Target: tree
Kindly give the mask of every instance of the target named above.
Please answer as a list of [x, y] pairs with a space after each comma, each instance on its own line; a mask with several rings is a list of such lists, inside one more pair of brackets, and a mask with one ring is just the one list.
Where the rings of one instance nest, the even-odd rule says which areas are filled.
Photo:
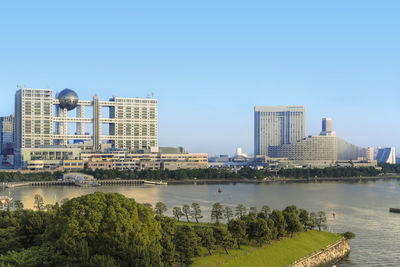
[[167, 209], [166, 205], [162, 202], [157, 202], [155, 206], [155, 209], [154, 210], [156, 215], [163, 216], [164, 212], [168, 211], [167, 210]]
[[153, 211], [153, 207], [151, 203], [143, 203], [143, 205]]
[[319, 231], [321, 231], [321, 229], [327, 229], [327, 220], [326, 215], [324, 211], [320, 211], [317, 213], [316, 222], [316, 226], [317, 226]]
[[91, 257], [88, 265], [90, 267], [117, 267], [120, 265], [117, 265], [113, 257], [112, 257], [108, 255], [93, 255], [95, 256]]
[[34, 208], [40, 211], [41, 210], [44, 208], [44, 201], [42, 196], [38, 194], [37, 193], [34, 197]]
[[232, 209], [228, 206], [226, 206], [223, 210], [224, 216], [227, 220], [228, 222], [233, 218], [233, 214]]
[[246, 227], [246, 223], [243, 220], [239, 219], [234, 219], [236, 220], [230, 220], [228, 223], [228, 230], [231, 234], [234, 239], [235, 239], [239, 249], [241, 248], [241, 244], [243, 244], [247, 239]]
[[296, 214], [298, 213], [297, 208], [295, 205], [289, 205], [291, 206], [287, 206], [283, 211], [284, 212], [290, 213], [292, 212]]
[[[56, 214], [50, 213], [49, 216], [55, 216], [54, 221], [46, 228], [46, 242], [57, 244], [57, 251], [69, 258], [77, 253], [75, 249], [80, 241], [85, 240], [88, 246], [89, 257], [96, 255], [109, 255], [115, 259], [117, 265], [128, 266], [135, 266], [139, 264], [147, 264], [153, 266], [157, 266], [161, 264], [161, 257], [162, 251], [161, 242], [161, 229], [160, 224], [154, 217], [153, 213], [143, 205], [136, 203], [134, 199], [129, 199], [122, 195], [117, 193], [107, 193], [97, 192], [95, 193], [81, 196], [70, 200], [60, 207]], [[86, 263], [80, 263], [79, 266], [85, 266]]]
[[355, 234], [352, 232], [346, 232], [342, 234], [344, 235], [343, 236], [347, 239], [349, 239], [347, 240], [351, 239], [355, 238]]
[[245, 215], [246, 213], [246, 208], [243, 204], [239, 204], [236, 208], [236, 216], [239, 218]]
[[47, 204], [44, 206], [44, 210], [46, 211], [50, 211], [53, 210], [53, 205], [51, 204]]
[[201, 239], [201, 243], [203, 247], [207, 249], [210, 255], [212, 255], [212, 253], [215, 249], [216, 238], [215, 240], [214, 235], [212, 228], [202, 228], [199, 232], [198, 234]]
[[14, 203], [14, 208], [18, 210], [21, 209], [25, 208], [24, 207], [24, 205], [22, 201], [20, 200], [15, 200]]
[[5, 199], [4, 207], [5, 205], [7, 209], [8, 212], [10, 210], [11, 202], [11, 200], [9, 199]]
[[267, 221], [268, 225], [268, 227], [270, 230], [270, 234], [271, 240], [273, 240], [277, 239], [278, 235], [278, 231], [273, 220], [272, 219], [268, 219]]
[[196, 234], [191, 226], [185, 225], [177, 231], [175, 238], [175, 247], [177, 259], [181, 264], [182, 265], [190, 266], [193, 262], [192, 257], [196, 256], [196, 252], [198, 249], [199, 238]]
[[214, 220], [218, 221], [223, 218], [223, 205], [222, 207], [221, 203], [215, 203], [214, 205], [213, 203], [211, 214], [211, 219]]
[[173, 210], [173, 214], [175, 218], [179, 221], [180, 220], [180, 216], [181, 217], [184, 215], [182, 211], [181, 207], [174, 207]]
[[301, 223], [296, 213], [294, 212], [283, 212], [287, 226], [286, 229], [291, 235], [292, 238], [294, 233], [295, 232], [299, 232], [303, 230], [302, 224]]
[[310, 216], [306, 209], [300, 209], [299, 216], [300, 223], [302, 224], [304, 229], [307, 230], [311, 229], [310, 226], [311, 228]]
[[185, 216], [187, 220], [188, 223], [189, 221], [189, 217], [191, 214], [190, 206], [186, 204], [184, 206], [183, 204], [182, 211]]
[[234, 241], [231, 234], [228, 231], [219, 221], [217, 221], [214, 226], [213, 229], [214, 237], [216, 241], [216, 244], [219, 245], [225, 249], [226, 254], [229, 254], [228, 249], [233, 247], [234, 245]]
[[282, 212], [279, 210], [273, 210], [270, 216], [270, 219], [272, 219], [277, 230], [277, 237], [280, 238], [285, 236], [286, 234], [286, 222]]
[[311, 212], [310, 215], [310, 230], [315, 229], [313, 228], [317, 227], [317, 214], [315, 212]]
[[65, 198], [60, 201], [61, 205], [65, 204], [68, 200], [69, 202], [69, 198]]
[[194, 202], [191, 207], [192, 207], [192, 218], [194, 218], [198, 224], [198, 220], [204, 217], [201, 214], [201, 209], [199, 204]]
[[259, 213], [263, 214], [263, 218], [266, 219], [268, 219], [268, 217], [271, 211], [269, 206], [267, 205], [263, 205], [261, 209], [261, 212]]
[[256, 220], [251, 223], [250, 228], [249, 235], [249, 239], [255, 240], [258, 245], [260, 246], [264, 243], [270, 239], [270, 231], [268, 227], [267, 221], [261, 218], [257, 218]]
[[257, 214], [257, 208], [255, 207], [250, 207], [249, 211], [249, 215], [251, 215], [256, 216]]
[[161, 259], [165, 267], [166, 266], [173, 266], [175, 262], [175, 246], [173, 240], [175, 233], [176, 227], [176, 223], [175, 219], [163, 216], [157, 216], [157, 218], [161, 225], [161, 234], [162, 234], [160, 243], [162, 247], [162, 250]]

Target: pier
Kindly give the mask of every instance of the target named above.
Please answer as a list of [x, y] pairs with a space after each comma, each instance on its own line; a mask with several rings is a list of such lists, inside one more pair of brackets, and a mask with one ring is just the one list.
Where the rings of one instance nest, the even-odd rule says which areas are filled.
[[[57, 180], [59, 181], [44, 181], [22, 182], [18, 182], [2, 183], [1, 187], [6, 188], [13, 188], [25, 186], [72, 186], [77, 184], [73, 181], [63, 181]], [[164, 185], [168, 184], [166, 182], [158, 181], [149, 181], [141, 179], [140, 180], [130, 179], [109, 179], [105, 180], [97, 180], [98, 185], [141, 185], [145, 184], [160, 185]]]

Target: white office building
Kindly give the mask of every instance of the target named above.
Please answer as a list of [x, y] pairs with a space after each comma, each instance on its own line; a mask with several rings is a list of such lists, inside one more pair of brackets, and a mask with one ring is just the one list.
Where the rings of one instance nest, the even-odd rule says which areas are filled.
[[317, 136], [309, 136], [298, 141], [293, 142], [289, 144], [284, 144], [276, 146], [269, 146], [268, 152], [268, 156], [272, 158], [286, 158], [299, 164], [318, 167], [334, 165], [337, 160], [337, 140], [336, 133], [332, 129], [330, 119], [330, 126], [325, 125], [327, 121], [324, 117], [321, 134]]
[[254, 155], [268, 155], [268, 146], [277, 146], [292, 143], [302, 139], [306, 136], [306, 113], [305, 106], [255, 106], [254, 111]]
[[134, 151], [158, 146], [158, 103], [156, 99], [150, 98], [129, 98], [113, 97], [107, 101], [101, 101], [96, 94], [92, 100], [80, 100], [75, 92], [69, 89], [64, 89], [53, 98], [53, 89], [44, 89], [21, 88], [15, 94], [15, 117], [16, 167], [20, 167], [24, 160], [21, 156], [25, 154], [22, 150], [55, 146], [65, 147], [78, 142], [92, 143], [92, 151], [99, 151], [102, 144], [109, 144], [113, 148]]

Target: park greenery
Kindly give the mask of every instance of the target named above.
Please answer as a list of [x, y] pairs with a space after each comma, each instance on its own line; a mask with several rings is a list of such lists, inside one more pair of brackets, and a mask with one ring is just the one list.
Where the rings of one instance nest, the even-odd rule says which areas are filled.
[[[259, 170], [248, 167], [245, 167], [235, 171], [227, 169], [221, 168], [189, 169], [167, 170], [169, 169], [155, 170], [119, 170], [115, 169], [107, 170], [97, 169], [95, 170], [87, 169], [81, 171], [87, 174], [92, 175], [97, 179], [101, 180], [110, 179], [134, 179], [182, 181], [195, 179], [198, 180], [234, 180], [241, 181], [271, 179], [290, 178], [301, 179], [309, 179], [333, 177], [338, 179], [348, 177], [370, 177], [385, 174], [396, 174], [400, 173], [400, 164], [380, 164], [381, 170], [373, 167], [338, 167], [316, 168], [291, 168], [293, 169], [284, 168], [277, 170], [271, 170], [265, 169]], [[20, 172], [0, 171], [0, 182], [17, 182], [40, 181], [53, 181], [62, 178], [62, 172], [32, 172], [24, 173]]]
[[[42, 196], [34, 195], [34, 210], [18, 208], [0, 210], [0, 266], [163, 266], [189, 266], [196, 259], [223, 253], [229, 256], [231, 252], [250, 247], [259, 248], [268, 246], [278, 240], [291, 239], [296, 237], [296, 233], [327, 229], [326, 218], [324, 211], [310, 213], [293, 205], [281, 210], [272, 210], [265, 204], [259, 211], [251, 206], [248, 213], [245, 206], [240, 204], [233, 209], [220, 203], [214, 203], [211, 210], [211, 223], [198, 222], [203, 216], [199, 203], [186, 204], [172, 209], [173, 218], [166, 216], [168, 209], [164, 203], [158, 202], [154, 207], [149, 204], [140, 204], [120, 194], [97, 192], [68, 200], [63, 200], [62, 204], [46, 205]], [[350, 233], [346, 233], [349, 238], [355, 237]]]

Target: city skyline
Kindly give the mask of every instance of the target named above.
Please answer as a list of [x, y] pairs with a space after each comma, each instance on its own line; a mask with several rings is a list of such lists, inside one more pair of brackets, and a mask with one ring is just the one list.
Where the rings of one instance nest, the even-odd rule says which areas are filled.
[[0, 48], [3, 52], [0, 70], [3, 74], [1, 82], [0, 116], [9, 116], [13, 111], [13, 99], [17, 84], [35, 88], [51, 88], [56, 92], [68, 87], [77, 92], [81, 99], [89, 99], [95, 91], [101, 99], [108, 99], [112, 95], [123, 97], [143, 97], [154, 92], [159, 102], [159, 146], [183, 146], [190, 151], [207, 152], [211, 154], [234, 154], [236, 147], [242, 147], [244, 152], [252, 154], [254, 130], [253, 107], [259, 105], [303, 105], [307, 107], [307, 135], [319, 134], [322, 117], [333, 117], [335, 130], [339, 136], [354, 144], [364, 147], [375, 146], [400, 148], [400, 126], [396, 124], [398, 111], [397, 100], [399, 83], [398, 78], [400, 56], [397, 52], [400, 39], [395, 33], [400, 23], [397, 15], [400, 4], [394, 1], [386, 2], [386, 7], [379, 3], [357, 1], [350, 3], [343, 1], [327, 4], [317, 2], [293, 3], [293, 8], [259, 2], [243, 7], [234, 3], [202, 3], [199, 7], [188, 4], [161, 4], [156, 7], [125, 4], [111, 7], [100, 4], [94, 8], [86, 3], [78, 5], [72, 1], [62, 9], [50, 3], [28, 3], [21, 9], [11, 3], [4, 4], [0, 20], [3, 30]]

